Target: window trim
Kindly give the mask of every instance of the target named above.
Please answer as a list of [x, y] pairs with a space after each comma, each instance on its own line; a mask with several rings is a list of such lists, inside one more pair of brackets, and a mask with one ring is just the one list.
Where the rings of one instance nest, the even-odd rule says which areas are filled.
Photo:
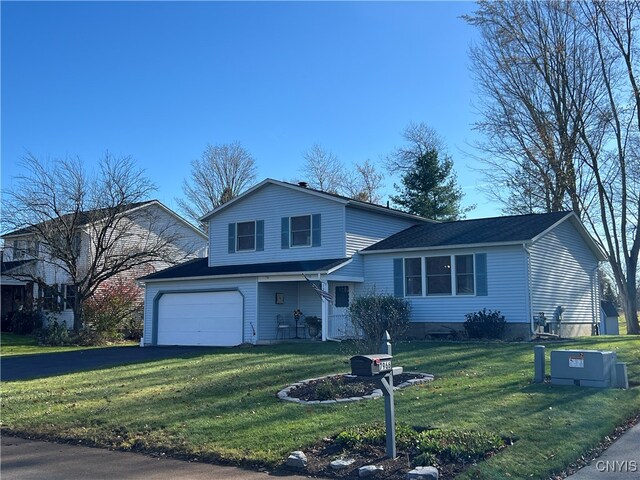
[[[313, 246], [313, 214], [302, 214], [300, 215], [292, 215], [288, 217], [289, 221], [289, 248], [309, 248]], [[302, 245], [293, 245], [293, 234], [294, 232], [292, 226], [292, 218], [300, 218], [302, 217], [308, 217], [309, 221], [309, 243]], [[297, 230], [298, 232], [303, 230]]]
[[[476, 296], [476, 285], [475, 252], [470, 254], [454, 254], [453, 257], [452, 275], [454, 291], [455, 291], [455, 296], [459, 296], [468, 297]], [[472, 271], [471, 276], [473, 284], [473, 291], [470, 293], [458, 293], [458, 286], [457, 257], [468, 257], [471, 256], [471, 265]], [[460, 274], [463, 275], [469, 275], [468, 273], [466, 274]]]
[[[404, 291], [405, 297], [418, 297], [425, 296], [425, 287], [424, 289], [426, 275], [425, 274], [424, 263], [425, 265], [424, 257], [405, 257], [403, 260], [403, 273]], [[408, 293], [408, 289], [407, 278], [408, 280], [406, 261], [409, 260], [416, 260], [414, 259], [420, 260], [420, 293], [416, 293], [412, 294]], [[418, 277], [417, 275], [413, 275], [412, 278]]]
[[[257, 240], [257, 220], [247, 220], [249, 221], [235, 222], [235, 253], [252, 252], [256, 252]], [[252, 222], [254, 226], [253, 229], [253, 249], [243, 249], [239, 248], [239, 240], [240, 236], [238, 233], [238, 224], [247, 224]], [[249, 235], [243, 235], [243, 237], [249, 237]]]
[[[454, 292], [455, 292], [455, 287], [453, 279], [455, 275], [453, 274], [455, 269], [455, 265], [452, 265], [451, 259], [452, 255], [429, 255], [424, 257], [425, 259], [425, 268], [424, 272], [425, 282], [425, 297], [452, 297], [456, 296]], [[451, 291], [450, 293], [429, 293], [428, 288], [427, 259], [432, 258], [441, 258], [444, 257], [448, 257], [450, 261], [450, 268], [449, 279], [450, 283]], [[443, 277], [446, 275], [438, 274], [439, 276]]]
[[[458, 297], [474, 297], [478, 296], [477, 289], [476, 252], [471, 253], [454, 253], [446, 255], [438, 254], [424, 255], [420, 257], [402, 257], [403, 296], [406, 298], [429, 297], [441, 298]], [[437, 258], [440, 257], [449, 257], [451, 269], [449, 276], [451, 287], [451, 293], [437, 293], [429, 294], [427, 287], [428, 283], [427, 266], [427, 260], [430, 258]], [[457, 282], [458, 275], [457, 274], [456, 257], [463, 257], [470, 256], [473, 271], [472, 275], [473, 281], [473, 293], [458, 293]], [[422, 292], [420, 295], [416, 294], [408, 294], [407, 291], [406, 259], [421, 258], [421, 264]]]

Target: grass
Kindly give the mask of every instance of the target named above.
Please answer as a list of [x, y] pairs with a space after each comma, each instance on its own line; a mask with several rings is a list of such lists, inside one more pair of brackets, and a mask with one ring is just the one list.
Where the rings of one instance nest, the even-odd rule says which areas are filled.
[[[0, 335], [0, 357], [49, 353], [54, 353], [77, 350], [82, 350], [92, 348], [101, 348], [99, 347], [73, 346], [43, 346], [38, 344], [37, 340], [34, 336], [26, 335], [20, 335], [3, 332]], [[116, 345], [135, 345], [135, 342], [128, 342]]]
[[[111, 447], [170, 453], [210, 461], [273, 466], [283, 461], [292, 450], [306, 447], [355, 425], [384, 421], [384, 404], [380, 400], [310, 407], [276, 400], [276, 391], [295, 381], [349, 370], [348, 360], [351, 354], [345, 344], [312, 344], [226, 349], [207, 349], [185, 357], [28, 381], [2, 383], [2, 432], [21, 433]], [[619, 361], [627, 361], [632, 388], [628, 390], [563, 387], [531, 383], [533, 374], [533, 345], [525, 343], [441, 342], [418, 342], [395, 345], [394, 363], [410, 371], [433, 373], [437, 379], [428, 384], [403, 389], [396, 394], [396, 420], [418, 426], [487, 431], [518, 439], [514, 445], [464, 473], [462, 478], [546, 478], [568, 466], [630, 418], [640, 413], [640, 343], [637, 338], [603, 336], [553, 344], [548, 347], [617, 350]]]

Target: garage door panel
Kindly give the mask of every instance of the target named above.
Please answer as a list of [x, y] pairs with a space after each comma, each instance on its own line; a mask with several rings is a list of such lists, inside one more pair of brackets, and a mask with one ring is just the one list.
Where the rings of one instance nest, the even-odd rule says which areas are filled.
[[236, 291], [169, 293], [162, 296], [158, 303], [158, 345], [193, 345], [230, 346], [242, 343], [243, 314], [243, 302], [242, 295]]

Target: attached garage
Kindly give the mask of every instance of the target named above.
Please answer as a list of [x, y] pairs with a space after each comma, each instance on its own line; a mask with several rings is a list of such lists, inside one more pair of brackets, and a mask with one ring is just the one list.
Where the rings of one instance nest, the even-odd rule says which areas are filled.
[[156, 298], [156, 309], [157, 321], [155, 330], [157, 336], [156, 345], [231, 346], [240, 345], [243, 341], [243, 295], [237, 290], [223, 291], [173, 292], [160, 293]]

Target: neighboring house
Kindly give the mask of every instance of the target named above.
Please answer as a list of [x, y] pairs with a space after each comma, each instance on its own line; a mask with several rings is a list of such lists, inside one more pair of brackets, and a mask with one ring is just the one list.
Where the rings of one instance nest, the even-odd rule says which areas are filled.
[[[74, 287], [60, 260], [51, 255], [47, 246], [38, 241], [34, 227], [28, 227], [2, 235], [4, 246], [2, 260], [2, 276], [0, 282], [2, 286], [2, 313], [3, 325], [23, 305], [31, 306], [36, 299], [39, 309], [59, 311], [58, 320], [65, 322], [69, 328], [73, 326]], [[121, 242], [114, 246], [114, 255], [129, 248], [140, 248], [153, 235], [161, 235], [170, 229], [172, 234], [171, 254], [182, 261], [187, 259], [206, 256], [207, 235], [156, 200], [131, 204], [121, 215], [127, 217], [127, 234], [122, 236]], [[78, 230], [75, 238], [79, 254], [77, 267], [81, 269], [92, 260], [91, 251], [95, 243], [92, 237], [97, 229], [91, 228], [93, 223], [101, 222], [101, 211], [96, 210], [82, 214], [78, 223]], [[121, 279], [134, 281], [138, 276], [161, 270], [173, 264], [157, 261], [130, 271], [124, 271], [109, 280]], [[40, 282], [33, 282], [36, 277]]]
[[[435, 326], [449, 325], [461, 331], [466, 314], [486, 308], [503, 312], [510, 326], [509, 336], [528, 338], [536, 328], [533, 318], [541, 312], [560, 320], [561, 335], [591, 334], [591, 325], [599, 319], [597, 265], [604, 257], [575, 215], [569, 212], [440, 223], [391, 209], [275, 180], [268, 179], [203, 217], [209, 225], [209, 258], [191, 261], [139, 279], [145, 284], [145, 306], [144, 345], [236, 345], [242, 343], [266, 343], [278, 340], [282, 320], [290, 326], [288, 336], [303, 336], [302, 323], [296, 325], [292, 313], [299, 308], [304, 315], [322, 318], [322, 339], [340, 338], [354, 334], [345, 313], [355, 295], [373, 290], [406, 298], [412, 305], [411, 334], [420, 339]], [[332, 298], [324, 298], [317, 290], [327, 292]]]

